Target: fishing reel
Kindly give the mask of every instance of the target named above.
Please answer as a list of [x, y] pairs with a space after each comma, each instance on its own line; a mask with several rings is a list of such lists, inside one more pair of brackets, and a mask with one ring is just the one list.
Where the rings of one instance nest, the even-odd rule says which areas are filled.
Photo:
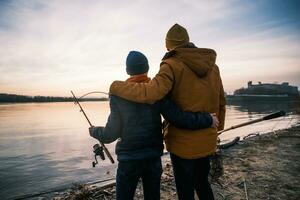
[[93, 147], [93, 149], [95, 161], [92, 162], [92, 166], [95, 167], [98, 163], [97, 156], [98, 156], [103, 160], [105, 160], [105, 156], [104, 154], [103, 147], [98, 144], [95, 144]]

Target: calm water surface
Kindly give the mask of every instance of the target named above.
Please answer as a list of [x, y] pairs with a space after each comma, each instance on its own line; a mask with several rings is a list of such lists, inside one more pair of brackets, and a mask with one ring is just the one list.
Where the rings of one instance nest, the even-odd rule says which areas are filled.
[[[86, 182], [103, 179], [111, 165], [108, 160], [101, 163], [101, 167], [92, 168], [91, 163], [93, 159], [92, 147], [97, 141], [89, 136], [88, 131], [88, 125], [83, 116], [79, 111], [78, 107], [72, 103], [30, 103], [26, 104], [0, 104], [0, 195], [1, 199], [13, 199], [24, 194], [40, 192], [58, 188], [68, 187], [75, 182]], [[261, 133], [288, 127], [300, 121], [300, 116], [293, 113], [300, 102], [274, 102], [231, 103], [227, 108], [226, 119], [226, 127], [230, 126], [263, 116], [274, 111], [282, 110], [289, 111], [289, 116], [249, 126], [224, 133], [221, 138], [228, 141], [236, 136], [244, 136], [250, 133]], [[108, 102], [90, 102], [82, 104], [91, 120], [96, 125], [105, 125], [109, 112]], [[114, 155], [114, 143], [107, 146]]]

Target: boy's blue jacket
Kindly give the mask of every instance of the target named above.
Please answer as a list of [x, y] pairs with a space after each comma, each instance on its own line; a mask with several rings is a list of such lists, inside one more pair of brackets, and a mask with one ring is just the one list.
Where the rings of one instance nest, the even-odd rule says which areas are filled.
[[161, 114], [168, 122], [179, 128], [186, 129], [197, 129], [210, 127], [212, 123], [212, 117], [207, 113], [203, 113], [183, 112], [175, 103], [168, 99], [164, 99], [152, 105], [132, 102], [116, 96], [110, 95], [110, 106], [111, 112], [105, 127], [97, 127], [92, 136], [104, 143], [110, 143], [119, 138], [119, 139], [116, 145], [116, 152], [119, 161], [126, 161], [161, 156], [163, 152], [163, 142]]

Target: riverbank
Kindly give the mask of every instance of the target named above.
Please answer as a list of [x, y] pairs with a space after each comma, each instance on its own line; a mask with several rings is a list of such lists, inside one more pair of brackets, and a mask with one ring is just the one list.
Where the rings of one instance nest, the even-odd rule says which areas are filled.
[[[51, 96], [34, 96], [22, 95], [12, 94], [0, 93], [0, 104], [9, 103], [38, 103], [57, 102], [74, 102], [74, 98], [72, 97]], [[79, 99], [79, 101], [108, 101], [108, 98], [103, 98], [105, 97], [101, 98], [87, 98]]]
[[[299, 174], [300, 168], [300, 124], [297, 125], [291, 128], [249, 138], [240, 142], [236, 145], [223, 151], [223, 157], [224, 175], [220, 178], [218, 182], [211, 182], [216, 200], [230, 200], [253, 199], [259, 200], [272, 199], [284, 199], [295, 200], [300, 198], [300, 178]], [[81, 185], [77, 185], [65, 192], [56, 195], [55, 200], [70, 199], [115, 199], [115, 187], [114, 180], [109, 180], [107, 184]], [[161, 200], [177, 199], [176, 190], [171, 166], [169, 156], [164, 156], [163, 161], [164, 171], [162, 176], [161, 191]], [[144, 199], [140, 183], [136, 192], [136, 199]]]

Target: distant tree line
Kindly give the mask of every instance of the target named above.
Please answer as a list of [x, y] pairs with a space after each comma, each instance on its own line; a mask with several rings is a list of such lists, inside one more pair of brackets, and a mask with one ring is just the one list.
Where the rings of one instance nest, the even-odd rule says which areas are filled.
[[[0, 103], [9, 103], [34, 102], [72, 102], [74, 101], [73, 97], [64, 97], [46, 96], [29, 96], [12, 94], [0, 93]], [[80, 101], [106, 101], [109, 99], [107, 98], [82, 98], [84, 99], [80, 99]]]

